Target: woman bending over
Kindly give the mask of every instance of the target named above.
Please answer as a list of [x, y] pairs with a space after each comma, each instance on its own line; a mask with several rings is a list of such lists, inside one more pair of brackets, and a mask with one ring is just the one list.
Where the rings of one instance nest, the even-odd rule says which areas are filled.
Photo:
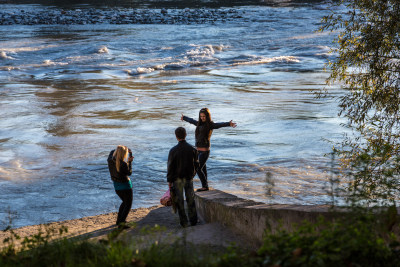
[[199, 164], [199, 168], [197, 169], [197, 173], [200, 179], [202, 187], [196, 191], [205, 191], [209, 190], [207, 176], [206, 162], [209, 156], [210, 152], [210, 140], [213, 130], [223, 127], [227, 127], [229, 126], [235, 128], [237, 124], [231, 121], [219, 123], [215, 123], [211, 120], [211, 116], [210, 112], [208, 108], [202, 108], [199, 112], [199, 117], [198, 121], [183, 115], [181, 116], [181, 120], [188, 122], [196, 126], [195, 135], [195, 145], [198, 151]]

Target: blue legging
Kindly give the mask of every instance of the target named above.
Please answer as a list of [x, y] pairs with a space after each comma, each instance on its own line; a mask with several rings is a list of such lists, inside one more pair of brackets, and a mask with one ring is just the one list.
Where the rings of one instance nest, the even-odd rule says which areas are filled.
[[199, 168], [197, 169], [197, 173], [200, 180], [203, 188], [208, 188], [207, 173], [206, 162], [209, 157], [210, 153], [210, 151], [199, 151], [198, 157], [199, 161]]

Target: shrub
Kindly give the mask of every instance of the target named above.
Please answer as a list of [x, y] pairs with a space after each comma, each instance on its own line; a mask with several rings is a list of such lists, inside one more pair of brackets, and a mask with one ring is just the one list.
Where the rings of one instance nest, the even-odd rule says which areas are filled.
[[258, 253], [260, 260], [260, 264], [264, 266], [376, 266], [400, 266], [400, 258], [396, 249], [399, 244], [393, 234], [386, 235], [387, 240], [373, 229], [378, 229], [374, 218], [366, 215], [361, 215], [354, 218], [345, 218], [339, 219], [334, 222], [328, 222], [321, 217], [316, 225], [308, 222], [303, 222], [292, 232], [280, 229], [275, 233], [267, 232], [263, 244]]

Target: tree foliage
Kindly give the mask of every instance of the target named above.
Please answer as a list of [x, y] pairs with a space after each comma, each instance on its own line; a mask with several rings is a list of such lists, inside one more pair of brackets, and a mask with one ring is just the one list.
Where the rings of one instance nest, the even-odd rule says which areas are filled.
[[395, 204], [400, 195], [400, 96], [400, 0], [341, 0], [337, 5], [343, 8], [337, 8], [328, 16], [324, 17], [321, 31], [329, 31], [339, 32], [335, 41], [338, 45], [332, 50], [337, 56], [329, 65], [331, 73], [327, 83], [340, 83], [346, 91], [339, 99], [340, 115], [347, 118], [347, 126], [353, 130], [353, 134], [345, 138], [340, 149], [341, 160], [347, 177], [351, 177], [349, 189], [350, 195], [357, 200], [379, 201], [385, 203]]

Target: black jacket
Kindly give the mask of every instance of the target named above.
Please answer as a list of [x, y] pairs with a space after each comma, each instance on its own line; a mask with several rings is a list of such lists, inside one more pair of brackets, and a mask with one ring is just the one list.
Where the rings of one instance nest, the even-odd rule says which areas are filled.
[[169, 151], [168, 159], [167, 174], [167, 182], [174, 182], [178, 178], [184, 178], [188, 180], [193, 179], [196, 173], [196, 168], [197, 170], [199, 164], [198, 161], [198, 154], [196, 149], [184, 140], [182, 140], [175, 146]]
[[110, 174], [113, 181], [120, 182], [127, 182], [129, 181], [129, 177], [132, 173], [132, 162], [126, 163], [128, 162], [122, 161], [120, 163], [120, 171], [118, 172], [116, 168], [116, 161], [114, 157], [113, 158], [113, 154], [115, 150], [112, 150], [109, 155], [107, 160]]
[[211, 121], [211, 122], [208, 128], [205, 124], [198, 125], [198, 121], [193, 119], [186, 116], [183, 116], [183, 120], [190, 123], [194, 125], [196, 125], [195, 144], [196, 147], [209, 148], [210, 146], [210, 140], [213, 130], [213, 129], [217, 129], [222, 127], [226, 127], [230, 126], [230, 122], [215, 123]]

